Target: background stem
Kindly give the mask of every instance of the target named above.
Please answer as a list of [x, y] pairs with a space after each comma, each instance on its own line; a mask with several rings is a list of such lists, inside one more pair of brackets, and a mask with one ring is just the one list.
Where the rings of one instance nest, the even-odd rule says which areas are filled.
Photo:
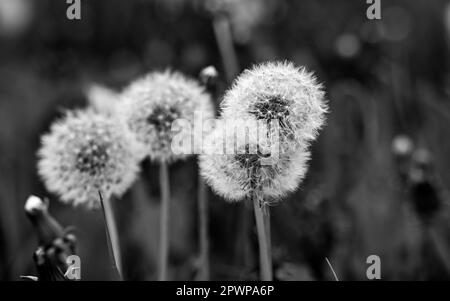
[[445, 240], [442, 240], [441, 236], [433, 229], [431, 225], [424, 225], [425, 229], [426, 240], [430, 240], [429, 241], [433, 248], [437, 257], [442, 264], [443, 268], [444, 268], [448, 275], [450, 275], [450, 262], [448, 258], [449, 250], [446, 244]]
[[230, 27], [229, 21], [227, 17], [222, 15], [218, 15], [214, 17], [213, 22], [214, 31], [221, 56], [226, 77], [228, 84], [231, 83], [238, 72], [238, 63], [237, 58], [233, 44], [233, 40], [231, 32]]
[[112, 266], [114, 277], [118, 280], [123, 280], [122, 274], [121, 255], [119, 239], [116, 225], [112, 208], [110, 198], [103, 199], [101, 193], [99, 192], [100, 199], [103, 211], [105, 223], [108, 247], [112, 261]]
[[209, 256], [209, 233], [208, 229], [209, 221], [208, 202], [207, 189], [206, 185], [202, 177], [199, 174], [198, 202], [199, 226], [199, 238], [200, 242], [199, 246], [200, 252], [200, 271], [198, 279], [202, 281], [208, 281], [210, 277]]
[[259, 245], [260, 265], [260, 276], [262, 281], [273, 281], [272, 272], [271, 246], [270, 243], [270, 229], [268, 209], [264, 210], [256, 196], [253, 196], [253, 204], [258, 236]]
[[[213, 26], [214, 32], [221, 57], [223, 67], [227, 84], [230, 85], [238, 74], [240, 69], [234, 45], [233, 36], [231, 30], [230, 22], [227, 15], [218, 13], [213, 18]], [[246, 270], [248, 267], [252, 266], [251, 247], [249, 241], [250, 231], [250, 215], [245, 208], [237, 208], [238, 215], [233, 216], [233, 223], [239, 228], [238, 236], [235, 242], [235, 257], [238, 264]], [[221, 105], [220, 104], [219, 98], [216, 105], [217, 106]]]
[[170, 200], [169, 175], [168, 166], [167, 162], [161, 162], [160, 167], [160, 173], [159, 175], [160, 179], [161, 201], [161, 208], [160, 231], [160, 240], [159, 259], [159, 263], [158, 280], [163, 281], [167, 280], [168, 261], [169, 229], [169, 210]]

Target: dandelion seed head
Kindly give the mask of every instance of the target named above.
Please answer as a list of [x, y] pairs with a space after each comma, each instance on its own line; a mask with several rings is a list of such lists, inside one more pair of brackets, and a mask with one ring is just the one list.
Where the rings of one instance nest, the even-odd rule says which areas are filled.
[[284, 62], [269, 62], [254, 67], [243, 72], [236, 80], [231, 88], [227, 91], [221, 104], [224, 117], [241, 118], [250, 115], [263, 120], [279, 119], [282, 137], [290, 140], [305, 143], [314, 140], [318, 134], [318, 130], [324, 125], [327, 108], [325, 93], [313, 74], [302, 68], [295, 67], [292, 63]]
[[[271, 145], [267, 135], [253, 135], [249, 133], [246, 140], [235, 139], [234, 133], [224, 130], [222, 126], [218, 126], [207, 138], [210, 148], [207, 153], [200, 155], [199, 160], [200, 171], [202, 175], [215, 192], [230, 201], [239, 201], [250, 196], [253, 191], [260, 192], [266, 202], [270, 203], [280, 199], [288, 193], [295, 190], [306, 173], [309, 154], [306, 150], [297, 150], [288, 153], [284, 152], [278, 156], [273, 156]], [[273, 157], [272, 164], [267, 162]], [[233, 152], [227, 152], [230, 148]]]
[[[186, 154], [174, 154], [171, 150], [171, 143], [172, 139], [175, 134], [171, 129], [173, 121], [180, 119], [185, 119], [193, 122], [194, 112], [202, 112], [203, 119], [208, 119], [214, 116], [213, 106], [210, 97], [198, 83], [176, 72], [165, 71], [152, 73], [139, 79], [134, 82], [123, 92], [121, 102], [118, 109], [120, 119], [135, 137], [135, 138], [142, 146], [144, 156], [148, 156], [155, 161], [172, 161], [186, 157]], [[190, 134], [187, 130], [185, 134]]]
[[99, 190], [107, 199], [113, 195], [120, 197], [132, 184], [139, 169], [139, 159], [136, 154], [136, 146], [129, 135], [118, 122], [104, 115], [97, 114], [92, 111], [68, 112], [64, 118], [54, 123], [51, 127], [50, 132], [42, 137], [42, 145], [38, 153], [38, 172], [49, 191], [58, 194], [62, 202], [70, 203], [76, 206], [82, 204], [90, 208], [99, 206]]

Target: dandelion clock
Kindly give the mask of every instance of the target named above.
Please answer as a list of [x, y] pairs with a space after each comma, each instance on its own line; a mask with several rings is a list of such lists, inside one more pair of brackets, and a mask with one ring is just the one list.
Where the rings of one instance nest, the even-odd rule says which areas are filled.
[[[221, 104], [223, 121], [232, 120], [238, 129], [242, 120], [253, 120], [253, 124], [262, 124], [264, 131], [256, 130], [257, 136], [247, 136], [244, 143], [238, 141], [242, 134], [232, 133], [231, 139], [229, 132], [218, 127], [209, 137], [214, 150], [225, 148], [230, 140], [234, 143], [235, 153], [220, 154], [216, 151], [201, 156], [201, 173], [215, 192], [230, 201], [250, 200], [253, 204], [258, 235], [260, 256], [260, 272], [262, 280], [272, 280], [271, 248], [269, 206], [278, 202], [290, 192], [294, 191], [306, 174], [309, 155], [308, 146], [317, 137], [319, 129], [323, 126], [327, 109], [322, 86], [311, 73], [288, 62], [274, 62], [261, 64], [245, 71], [236, 79], [232, 86], [226, 93]], [[275, 160], [267, 162], [267, 157], [275, 156]], [[226, 137], [225, 143], [215, 136]]]
[[[187, 150], [179, 152], [174, 150], [172, 141], [176, 138], [181, 141], [192, 141], [193, 132], [189, 130], [195, 121], [201, 124], [204, 120], [214, 118], [214, 108], [209, 95], [197, 81], [190, 79], [178, 72], [165, 71], [151, 73], [132, 82], [123, 92], [117, 110], [121, 121], [139, 144], [142, 157], [147, 157], [151, 160], [158, 163], [160, 167], [161, 207], [161, 216], [159, 262], [158, 280], [167, 280], [168, 256], [169, 210], [170, 191], [169, 184], [169, 164], [177, 160], [183, 159], [194, 153], [194, 148], [190, 148], [191, 143], [186, 143]], [[175, 132], [173, 126], [178, 122], [183, 122], [188, 127]], [[200, 136], [204, 135], [202, 130]]]
[[253, 117], [259, 120], [278, 120], [280, 127], [280, 142], [286, 142], [285, 146], [294, 147], [300, 143], [304, 144], [315, 139], [318, 134], [318, 130], [323, 126], [327, 109], [323, 90], [313, 74], [288, 62], [268, 62], [254, 67], [243, 72], [235, 81], [225, 95], [222, 104], [222, 115], [226, 118], [244, 118]]
[[87, 208], [98, 208], [103, 205], [112, 246], [117, 263], [117, 268], [120, 272], [120, 260], [117, 234], [112, 216], [110, 201], [113, 196], [121, 197], [132, 184], [139, 170], [139, 162], [133, 142], [129, 135], [117, 121], [90, 111], [76, 111], [66, 113], [65, 117], [55, 122], [50, 128], [50, 132], [42, 137], [42, 145], [38, 153], [38, 172], [48, 190], [58, 195], [61, 201], [76, 206], [83, 206]]

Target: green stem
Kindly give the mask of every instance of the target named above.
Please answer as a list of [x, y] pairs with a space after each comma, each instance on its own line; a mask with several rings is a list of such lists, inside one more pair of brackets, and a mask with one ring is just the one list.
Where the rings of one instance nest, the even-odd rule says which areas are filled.
[[169, 173], [167, 161], [160, 164], [160, 172], [159, 176], [160, 178], [161, 200], [160, 234], [159, 262], [158, 281], [166, 281], [167, 279], [168, 264], [169, 244], [169, 214], [170, 198], [169, 177]]
[[99, 191], [100, 200], [104, 217], [106, 231], [108, 247], [112, 261], [112, 266], [114, 277], [118, 280], [123, 280], [122, 273], [121, 256], [119, 239], [118, 234], [117, 227], [115, 221], [110, 199], [109, 198], [103, 199], [101, 192]]
[[272, 263], [271, 252], [270, 229], [270, 218], [268, 208], [263, 207], [255, 193], [253, 199], [253, 204], [258, 236], [259, 245], [260, 267], [260, 277], [262, 281], [272, 281]]

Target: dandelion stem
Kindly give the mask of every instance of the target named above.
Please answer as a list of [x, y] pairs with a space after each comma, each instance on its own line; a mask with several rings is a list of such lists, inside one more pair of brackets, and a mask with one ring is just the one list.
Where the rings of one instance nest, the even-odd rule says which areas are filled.
[[238, 71], [238, 63], [237, 58], [233, 44], [233, 40], [231, 32], [230, 27], [229, 21], [227, 17], [222, 15], [218, 15], [214, 17], [213, 23], [214, 31], [218, 45], [225, 71], [225, 73], [228, 83], [232, 82]]
[[161, 207], [160, 230], [160, 239], [159, 258], [159, 262], [158, 281], [166, 281], [167, 279], [168, 262], [169, 230], [169, 214], [170, 196], [169, 179], [168, 162], [161, 162], [160, 167], [160, 173], [159, 175], [160, 179], [161, 199]]
[[122, 280], [121, 256], [120, 247], [117, 229], [112, 208], [111, 203], [109, 198], [103, 199], [101, 192], [99, 190], [99, 195], [101, 203], [104, 216], [108, 247], [112, 263], [112, 267], [114, 275], [118, 280]]
[[331, 264], [331, 263], [327, 257], [325, 257], [325, 259], [332, 272], [333, 275], [336, 281], [339, 281], [339, 277], [338, 279], [337, 275], [334, 270]]
[[203, 179], [200, 175], [199, 178], [198, 197], [199, 231], [200, 241], [199, 245], [200, 253], [200, 265], [201, 263], [200, 271], [199, 280], [204, 281], [208, 281], [210, 276], [209, 259], [209, 235], [208, 226], [209, 222], [208, 203], [207, 188]]
[[427, 225], [428, 226], [424, 226], [426, 235], [428, 235], [428, 238], [434, 249], [439, 259], [443, 264], [443, 266], [448, 274], [450, 274], [450, 263], [448, 259], [449, 250], [448, 249], [446, 245], [446, 243], [436, 231], [431, 226]]
[[261, 205], [260, 200], [254, 194], [253, 200], [253, 204], [256, 222], [258, 237], [259, 245], [260, 267], [260, 277], [262, 281], [272, 281], [272, 263], [271, 252], [270, 231], [270, 227], [269, 220], [270, 218], [268, 209]]

